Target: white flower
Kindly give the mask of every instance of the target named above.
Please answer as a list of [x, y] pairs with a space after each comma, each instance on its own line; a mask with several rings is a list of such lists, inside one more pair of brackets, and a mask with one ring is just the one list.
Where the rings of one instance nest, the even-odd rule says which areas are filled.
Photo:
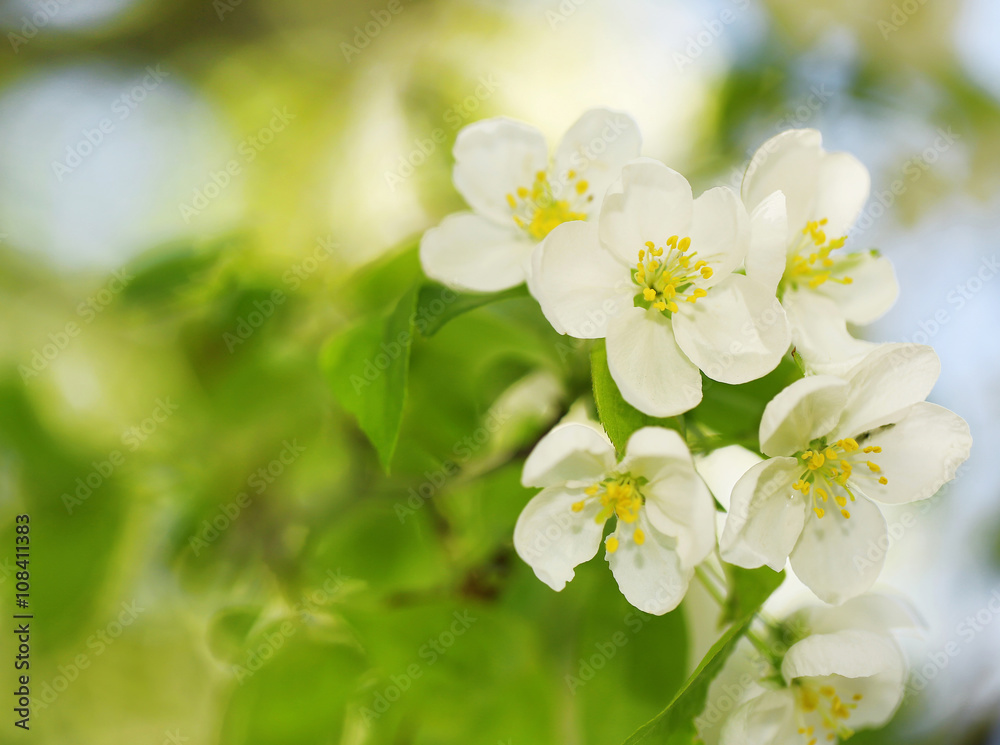
[[533, 286], [543, 311], [557, 331], [579, 338], [606, 338], [609, 369], [626, 401], [653, 416], [673, 416], [695, 407], [702, 398], [700, 369], [715, 380], [736, 385], [761, 377], [775, 368], [790, 342], [785, 315], [772, 290], [743, 275], [733, 273], [744, 261], [749, 240], [749, 220], [739, 198], [727, 188], [713, 188], [695, 199], [685, 178], [656, 160], [640, 159], [624, 166], [621, 183], [608, 192], [597, 223], [569, 221], [553, 230], [532, 256]]
[[811, 745], [835, 743], [852, 735], [856, 730], [884, 725], [892, 716], [904, 695], [907, 665], [889, 629], [915, 625], [913, 617], [903, 605], [886, 596], [867, 595], [836, 608], [809, 608], [787, 620], [781, 627], [787, 638], [775, 640], [787, 646], [787, 652], [765, 661], [746, 639], [742, 640], [710, 686], [705, 709], [695, 721], [704, 745]]
[[874, 348], [871, 343], [852, 338], [845, 323], [866, 325], [884, 314], [897, 298], [898, 288], [891, 263], [874, 252], [843, 253], [841, 249], [869, 194], [870, 178], [866, 167], [849, 153], [824, 151], [819, 131], [811, 129], [787, 130], [764, 143], [751, 160], [742, 184], [742, 198], [751, 214], [752, 238], [746, 264], [747, 275], [777, 291], [791, 323], [793, 344], [813, 371], [840, 374]]
[[473, 211], [452, 214], [424, 234], [419, 251], [424, 274], [455, 289], [490, 293], [523, 284], [532, 248], [561, 222], [587, 219], [597, 212], [606, 189], [618, 178], [622, 165], [640, 154], [641, 136], [634, 119], [623, 113], [606, 109], [594, 109], [585, 113], [566, 133], [550, 161], [545, 137], [538, 129], [506, 117], [491, 118], [468, 125], [459, 132], [454, 147], [454, 184]]
[[822, 600], [835, 604], [866, 591], [879, 575], [885, 557], [886, 523], [874, 501], [897, 505], [928, 498], [952, 478], [970, 453], [971, 439], [968, 423], [947, 409], [924, 401], [938, 377], [940, 364], [931, 347], [908, 344], [883, 344], [842, 377], [823, 375], [804, 377], [781, 392], [765, 407], [759, 431], [761, 452], [770, 457], [747, 471], [733, 489], [729, 514], [720, 544], [724, 560], [745, 567], [769, 566], [780, 571], [789, 557], [795, 574]]
[[694, 470], [689, 451], [680, 436], [672, 430], [655, 427], [641, 428], [630, 437], [624, 459], [617, 463], [612, 444], [598, 427], [571, 421], [554, 427], [538, 444], [525, 462], [522, 481], [527, 486], [544, 487], [522, 511], [515, 528], [514, 544], [519, 556], [531, 566], [538, 578], [559, 592], [574, 575], [575, 566], [594, 557], [601, 543], [605, 524], [611, 517], [617, 518], [614, 529], [605, 541], [606, 558], [625, 598], [638, 609], [658, 616], [675, 608], [684, 596], [696, 565], [706, 558], [715, 546], [714, 507], [710, 494]]

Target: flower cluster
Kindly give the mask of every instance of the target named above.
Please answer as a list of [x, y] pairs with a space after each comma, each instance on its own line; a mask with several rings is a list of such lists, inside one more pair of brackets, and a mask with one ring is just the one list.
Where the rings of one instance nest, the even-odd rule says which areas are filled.
[[[727, 715], [700, 728], [706, 743], [830, 742], [888, 720], [902, 696], [905, 663], [888, 630], [901, 616], [894, 605], [867, 593], [881, 572], [884, 551], [871, 560], [871, 546], [884, 545], [887, 528], [879, 504], [896, 505], [929, 498], [954, 477], [972, 448], [969, 427], [961, 417], [926, 400], [939, 374], [939, 360], [930, 346], [874, 343], [852, 338], [847, 326], [868, 324], [887, 311], [898, 294], [892, 265], [873, 251], [849, 252], [848, 235], [869, 194], [867, 169], [850, 154], [825, 152], [815, 129], [789, 130], [767, 141], [749, 162], [740, 193], [721, 186], [694, 197], [687, 179], [665, 164], [640, 156], [641, 137], [632, 118], [604, 109], [587, 112], [568, 132], [551, 159], [538, 130], [504, 118], [478, 122], [458, 134], [454, 182], [473, 211], [450, 216], [423, 237], [420, 254], [426, 275], [460, 291], [492, 292], [524, 283], [557, 333], [604, 342], [608, 369], [625, 403], [649, 417], [674, 418], [633, 432], [619, 456], [599, 423], [565, 420], [541, 439], [524, 463], [523, 484], [542, 489], [523, 509], [512, 537], [516, 551], [541, 580], [558, 592], [604, 544], [606, 559], [625, 599], [642, 611], [661, 615], [679, 606], [696, 571], [723, 562], [747, 568], [792, 569], [799, 580], [830, 607], [801, 613], [770, 631], [796, 623], [796, 636], [742, 687]], [[768, 376], [791, 351], [803, 375], [768, 402], [759, 423], [757, 462], [740, 477], [731, 493], [714, 495], [729, 508], [717, 539], [716, 503], [701, 477], [689, 447], [713, 450], [698, 413], [705, 378], [736, 386]], [[748, 661], [743, 652], [733, 655], [716, 687]]]

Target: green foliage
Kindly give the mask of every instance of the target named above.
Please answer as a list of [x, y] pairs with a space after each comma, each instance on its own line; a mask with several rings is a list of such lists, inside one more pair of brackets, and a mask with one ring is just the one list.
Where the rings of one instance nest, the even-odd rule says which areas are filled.
[[697, 737], [694, 720], [704, 709], [709, 685], [721, 669], [739, 641], [749, 628], [755, 614], [763, 603], [780, 584], [783, 574], [777, 574], [769, 570], [765, 573], [760, 570], [742, 573], [733, 591], [735, 599], [727, 609], [731, 615], [735, 613], [734, 622], [709, 651], [681, 690], [663, 711], [625, 740], [624, 745], [690, 745]]
[[347, 331], [334, 337], [323, 350], [321, 362], [334, 393], [341, 405], [355, 416], [360, 426], [378, 452], [383, 468], [388, 472], [394, 454], [403, 413], [410, 362], [410, 352], [413, 339], [413, 321], [418, 293], [414, 288], [406, 292], [389, 315], [365, 320]]
[[674, 429], [683, 432], [682, 419], [678, 417], [666, 418], [656, 418], [640, 412], [624, 400], [608, 368], [606, 346], [603, 339], [594, 344], [591, 354], [591, 367], [593, 382], [593, 392], [600, 421], [620, 456], [624, 453], [628, 439], [637, 430], [646, 426], [659, 426]]
[[428, 282], [420, 288], [416, 317], [419, 330], [425, 336], [432, 336], [446, 324], [460, 315], [488, 304], [512, 298], [528, 297], [527, 287], [523, 284], [497, 293], [482, 293], [476, 294], [458, 293], [438, 283]]

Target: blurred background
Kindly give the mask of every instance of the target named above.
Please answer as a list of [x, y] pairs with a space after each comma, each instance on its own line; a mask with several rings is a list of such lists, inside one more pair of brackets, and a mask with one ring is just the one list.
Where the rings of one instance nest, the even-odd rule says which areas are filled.
[[32, 733], [2, 725], [2, 742], [98, 744], [618, 743], [666, 704], [697, 660], [687, 637], [712, 621], [691, 609], [653, 618], [629, 610], [601, 559], [583, 566], [563, 594], [552, 593], [513, 555], [510, 532], [529, 493], [518, 484], [523, 452], [588, 389], [586, 351], [555, 336], [526, 298], [471, 312], [415, 347], [402, 437], [388, 477], [352, 419], [336, 404], [318, 361], [323, 341], [390, 302], [419, 275], [414, 244], [420, 232], [463, 205], [450, 183], [452, 141], [469, 121], [501, 114], [530, 121], [554, 140], [589, 106], [606, 105], [632, 112], [645, 134], [644, 152], [689, 175], [697, 191], [719, 183], [738, 186], [746, 161], [762, 141], [787, 127], [818, 127], [828, 148], [854, 151], [873, 172], [873, 195], [848, 246], [881, 248], [895, 263], [902, 291], [895, 309], [864, 333], [870, 338], [934, 344], [944, 369], [932, 399], [967, 418], [976, 441], [972, 457], [953, 484], [929, 503], [898, 509], [884, 583], [912, 596], [929, 628], [912, 647], [911, 696], [889, 729], [855, 738], [870, 743], [1000, 743], [1000, 460], [990, 454], [1000, 446], [1000, 251], [1000, 5], [990, 0], [794, 0], [477, 2], [473, 0], [4, 0], [0, 5], [0, 518], [2, 607], [14, 606], [14, 515], [31, 515]]

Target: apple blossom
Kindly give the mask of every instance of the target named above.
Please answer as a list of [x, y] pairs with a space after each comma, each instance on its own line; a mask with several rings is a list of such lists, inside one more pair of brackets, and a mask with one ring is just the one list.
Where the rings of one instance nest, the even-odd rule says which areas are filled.
[[904, 696], [907, 664], [890, 630], [917, 624], [905, 605], [885, 595], [862, 595], [839, 607], [809, 607], [792, 616], [779, 626], [782, 638], [770, 641], [777, 647], [771, 657], [763, 658], [746, 638], [741, 641], [709, 688], [705, 709], [695, 721], [704, 745], [812, 745], [834, 743], [847, 739], [858, 729], [882, 726], [890, 719]]
[[634, 119], [623, 113], [607, 109], [588, 110], [565, 134], [550, 162], [545, 136], [536, 128], [502, 116], [469, 124], [458, 133], [453, 152], [455, 159], [453, 181], [472, 211], [452, 214], [424, 235], [420, 247], [421, 262], [426, 275], [460, 291], [495, 292], [524, 283], [530, 251], [557, 225], [570, 220], [585, 220], [596, 214], [607, 187], [617, 178], [623, 165], [640, 154], [641, 136]]
[[659, 615], [674, 609], [684, 596], [695, 568], [715, 547], [714, 506], [706, 487], [695, 472], [687, 446], [675, 431], [657, 427], [641, 428], [630, 437], [623, 460], [617, 463], [613, 445], [598, 427], [574, 421], [558, 425], [540, 440], [525, 462], [522, 480], [526, 486], [543, 487], [521, 512], [514, 531], [514, 546], [520, 556], [543, 582], [559, 592], [574, 575], [574, 567], [597, 554], [607, 521], [615, 517], [615, 527], [605, 540], [606, 558], [624, 596], [637, 609]]
[[790, 338], [784, 312], [771, 290], [736, 271], [744, 262], [750, 235], [748, 217], [736, 194], [725, 188], [713, 188], [693, 200], [690, 186], [681, 174], [652, 159], [639, 159], [623, 167], [621, 182], [607, 193], [597, 223], [572, 221], [556, 227], [532, 255], [532, 288], [546, 316], [557, 331], [579, 338], [606, 338], [608, 367], [626, 402], [648, 414], [661, 417], [677, 415], [696, 406], [702, 398], [700, 370], [713, 379], [730, 384], [746, 383], [773, 371], [788, 347]]
[[872, 343], [852, 338], [846, 323], [867, 325], [885, 313], [897, 298], [898, 288], [891, 263], [873, 251], [844, 254], [841, 250], [869, 194], [870, 178], [866, 167], [849, 153], [824, 151], [820, 132], [813, 129], [794, 129], [780, 133], [763, 144], [753, 157], [742, 182], [742, 198], [751, 215], [752, 237], [746, 263], [746, 274], [777, 292], [788, 315], [794, 345], [812, 371], [840, 373], [873, 349]]
[[749, 469], [736, 483], [720, 545], [724, 560], [748, 568], [766, 565], [779, 572], [789, 557], [795, 574], [822, 600], [836, 604], [867, 590], [880, 573], [885, 553], [867, 559], [871, 545], [885, 545], [887, 525], [876, 503], [901, 504], [931, 497], [952, 478], [970, 453], [971, 437], [966, 421], [947, 409], [924, 401], [938, 377], [940, 364], [931, 347], [908, 344], [882, 344], [842, 377], [819, 375], [806, 377], [785, 388], [765, 408], [759, 430], [760, 451], [770, 457]]

